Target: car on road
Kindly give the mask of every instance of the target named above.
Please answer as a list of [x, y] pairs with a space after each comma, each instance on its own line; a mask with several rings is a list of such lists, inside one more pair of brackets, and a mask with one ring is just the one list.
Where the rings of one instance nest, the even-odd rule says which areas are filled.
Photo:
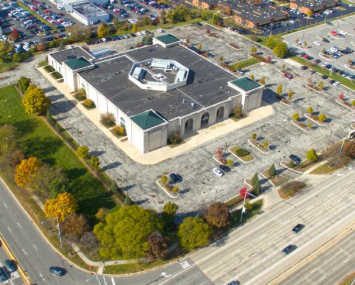
[[4, 261], [5, 265], [9, 272], [13, 272], [17, 270], [16, 266], [15, 261], [7, 259], [7, 260]]
[[7, 281], [8, 279], [8, 278], [3, 267], [0, 267], [0, 281], [3, 282]]
[[332, 26], [334, 25], [330, 22], [325, 23], [330, 26]]
[[301, 162], [301, 159], [297, 156], [293, 154], [292, 153], [289, 157], [293, 162], [297, 164]]
[[53, 273], [53, 274], [58, 276], [62, 276], [66, 274], [66, 270], [63, 268], [55, 266], [53, 266], [49, 268], [49, 272]]
[[238, 281], [232, 281], [229, 283], [225, 285], [240, 285], [240, 282]]
[[283, 249], [282, 252], [284, 255], [287, 255], [294, 251], [297, 247], [296, 245], [289, 245]]
[[222, 177], [224, 174], [225, 173], [221, 170], [217, 168], [213, 168], [213, 170], [212, 170], [217, 176]]
[[169, 175], [171, 179], [172, 179], [174, 183], [177, 183], [182, 181], [182, 178], [178, 175], [174, 173], [172, 173]]
[[230, 172], [231, 171], [230, 167], [229, 167], [225, 165], [220, 165], [219, 167], [222, 171], [226, 172]]
[[301, 224], [297, 224], [294, 228], [293, 226], [292, 232], [297, 233], [301, 231], [305, 226], [306, 225]]
[[287, 79], [291, 79], [294, 77], [290, 74], [284, 74], [284, 78], [285, 76]]

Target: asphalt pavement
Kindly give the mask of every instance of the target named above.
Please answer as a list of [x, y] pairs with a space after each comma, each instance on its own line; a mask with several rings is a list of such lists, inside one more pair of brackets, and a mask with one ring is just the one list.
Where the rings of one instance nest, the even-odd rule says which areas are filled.
[[23, 284], [23, 280], [22, 280], [17, 272], [11, 273], [7, 270], [5, 266], [4, 261], [9, 258], [4, 250], [2, 246], [0, 248], [0, 267], [2, 267], [3, 268], [5, 273], [7, 276], [8, 280], [2, 283], [4, 284], [19, 285]]

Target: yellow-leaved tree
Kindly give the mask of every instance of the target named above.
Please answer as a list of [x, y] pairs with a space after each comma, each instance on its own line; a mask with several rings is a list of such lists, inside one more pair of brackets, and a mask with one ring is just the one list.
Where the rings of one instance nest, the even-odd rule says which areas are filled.
[[35, 85], [31, 84], [27, 89], [22, 100], [22, 102], [25, 108], [25, 111], [30, 114], [43, 114], [50, 108], [51, 104], [51, 103], [50, 99], [46, 97], [43, 90], [39, 88]]
[[57, 198], [53, 199], [49, 199], [45, 201], [44, 207], [44, 211], [47, 218], [51, 218], [58, 217], [58, 218], [60, 222], [64, 221], [65, 217], [71, 213], [75, 213], [78, 207], [76, 199], [70, 194], [66, 192], [63, 193], [59, 194], [58, 194]]
[[37, 157], [31, 157], [27, 159], [23, 159], [20, 164], [16, 166], [15, 173], [15, 183], [16, 183], [18, 187], [25, 188], [30, 184], [32, 180], [35, 176], [37, 171], [41, 164]]

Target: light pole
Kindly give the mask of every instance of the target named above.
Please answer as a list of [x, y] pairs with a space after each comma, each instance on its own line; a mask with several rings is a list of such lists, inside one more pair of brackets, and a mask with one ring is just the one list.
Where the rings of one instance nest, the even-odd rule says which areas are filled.
[[53, 217], [53, 218], [46, 220], [42, 222], [41, 221], [41, 225], [42, 225], [47, 222], [52, 220], [55, 219], [57, 220], [57, 223], [58, 235], [57, 235], [60, 241], [60, 246], [62, 249], [62, 241], [60, 229], [60, 226], [58, 217]]

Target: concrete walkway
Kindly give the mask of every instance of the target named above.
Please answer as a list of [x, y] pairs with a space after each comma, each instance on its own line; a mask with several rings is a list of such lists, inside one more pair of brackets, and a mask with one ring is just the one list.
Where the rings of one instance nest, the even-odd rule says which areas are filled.
[[[207, 142], [234, 131], [262, 120], [274, 114], [274, 111], [271, 105], [264, 106], [248, 113], [246, 117], [236, 122], [231, 119], [228, 119], [220, 123], [215, 124], [209, 127], [197, 131], [197, 134], [189, 138], [185, 139], [185, 143], [173, 148], [166, 146], [145, 154], [140, 153], [127, 139], [119, 139], [115, 136], [105, 127], [100, 122], [100, 116], [101, 114], [98, 109], [87, 110], [80, 102], [75, 106], [86, 116], [118, 147], [133, 160], [144, 165], [153, 165], [168, 159], [178, 156], [183, 153], [195, 148]], [[64, 83], [59, 83], [54, 79], [41, 67], [38, 69], [45, 78], [62, 94], [68, 99], [73, 102], [77, 101], [71, 93], [73, 91]]]

